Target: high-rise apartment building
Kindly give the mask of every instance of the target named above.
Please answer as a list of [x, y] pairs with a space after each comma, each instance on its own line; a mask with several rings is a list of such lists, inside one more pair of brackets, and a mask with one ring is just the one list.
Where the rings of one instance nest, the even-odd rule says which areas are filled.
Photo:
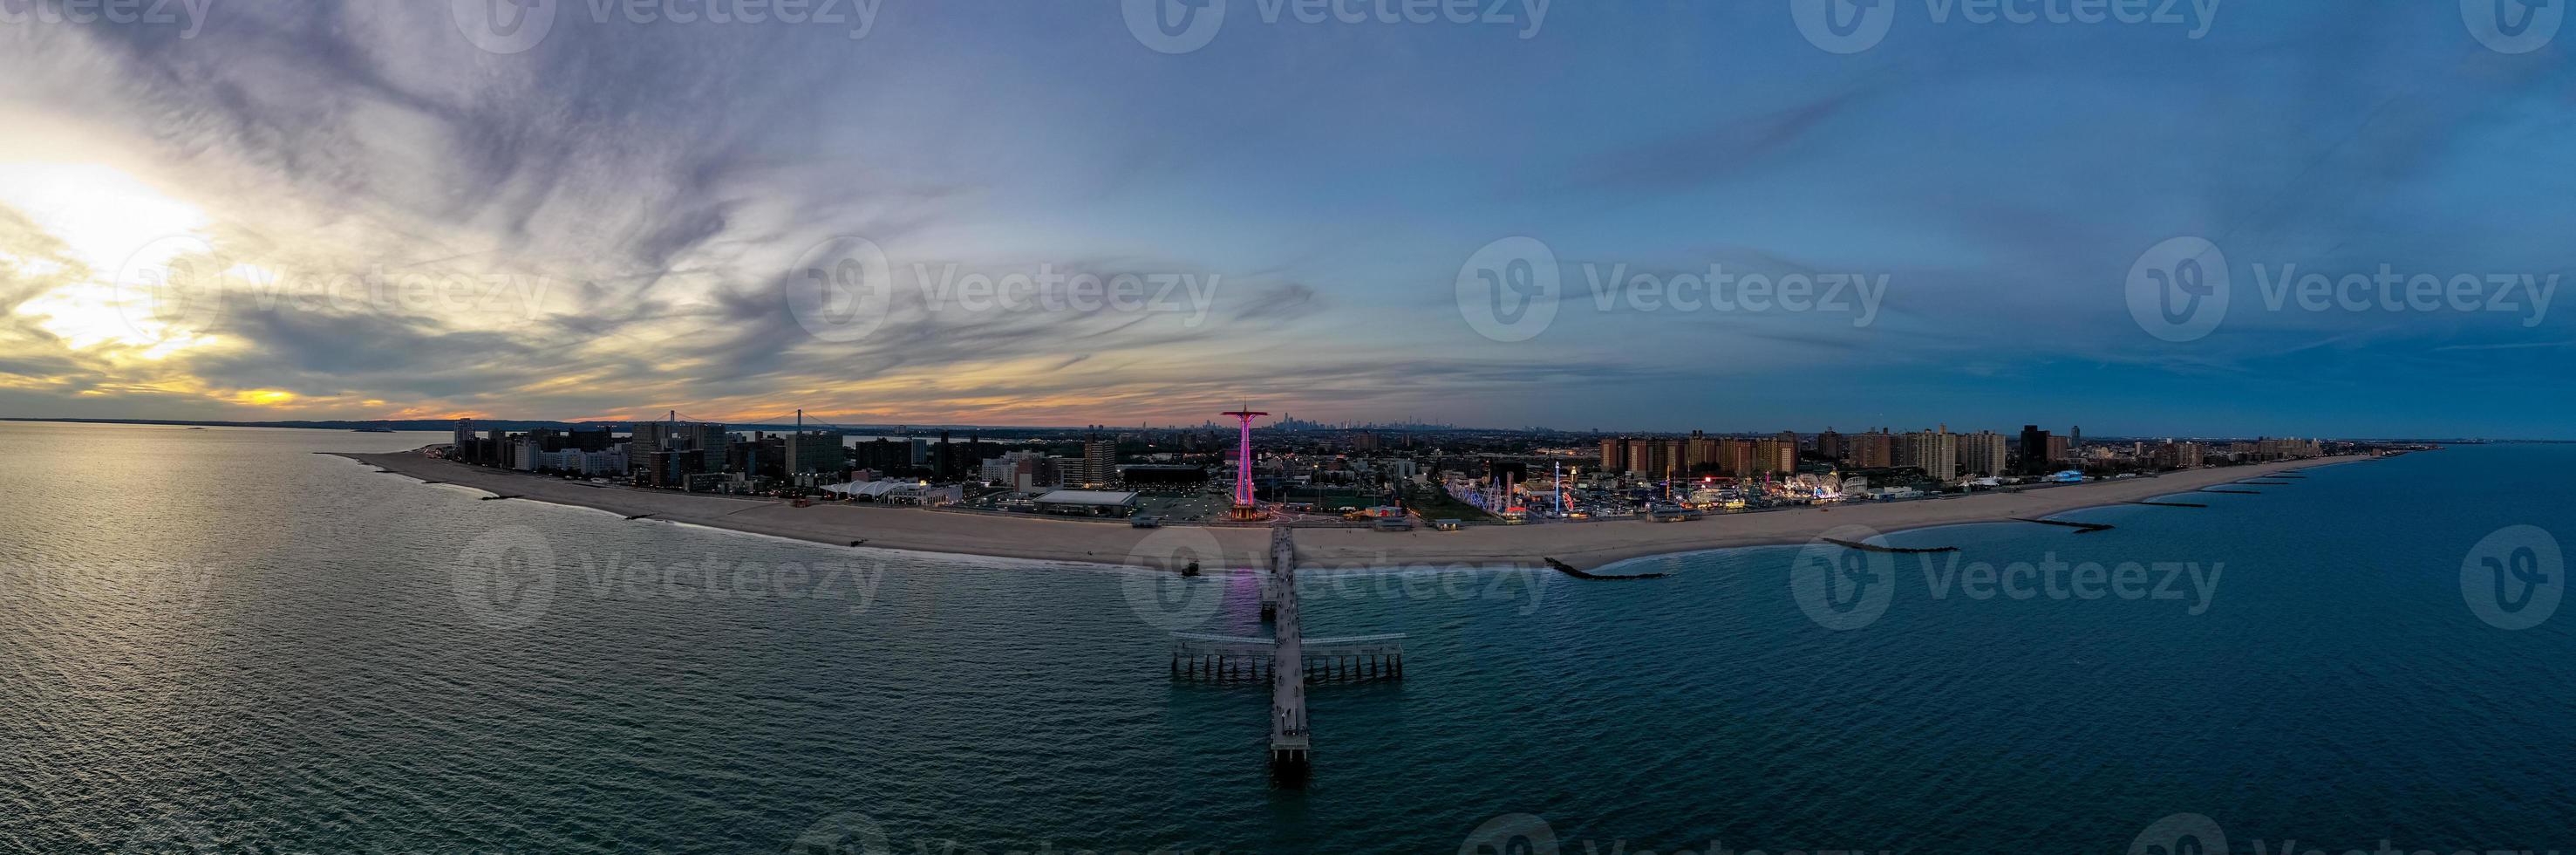
[[1092, 433], [1087, 433], [1082, 445], [1082, 455], [1077, 477], [1085, 487], [1106, 486], [1114, 482], [1116, 456], [1114, 439], [1102, 436], [1098, 433], [1099, 427], [1094, 425]]
[[2008, 441], [2004, 435], [1990, 431], [1980, 431], [1974, 434], [1958, 436], [1958, 463], [1965, 474], [1988, 476], [2009, 475], [2010, 463]]
[[1851, 437], [1847, 440], [1850, 446], [1849, 460], [1856, 469], [1885, 468], [1899, 465], [1895, 462], [1894, 439], [1885, 427], [1877, 430]]
[[782, 465], [787, 475], [820, 472], [839, 472], [847, 467], [847, 455], [843, 450], [842, 438], [837, 432], [823, 431], [797, 431], [785, 435]]
[[2049, 454], [2052, 435], [2035, 425], [2025, 425], [2021, 432], [2018, 450], [2020, 472], [2032, 475], [2047, 474], [2050, 468]]
[[1943, 427], [1938, 430], [1917, 431], [1902, 435], [1897, 443], [1897, 465], [1920, 469], [1928, 477], [1945, 483], [1959, 477], [1956, 437]]

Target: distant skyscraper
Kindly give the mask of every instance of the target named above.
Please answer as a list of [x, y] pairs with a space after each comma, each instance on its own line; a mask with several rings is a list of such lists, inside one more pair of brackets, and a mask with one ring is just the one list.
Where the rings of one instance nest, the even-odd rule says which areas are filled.
[[454, 429], [452, 458], [457, 460], [471, 462], [475, 460], [476, 439], [471, 420], [467, 418], [459, 418]]
[[1816, 450], [1819, 455], [1829, 460], [1845, 460], [1846, 452], [1844, 437], [1829, 427], [1817, 435]]

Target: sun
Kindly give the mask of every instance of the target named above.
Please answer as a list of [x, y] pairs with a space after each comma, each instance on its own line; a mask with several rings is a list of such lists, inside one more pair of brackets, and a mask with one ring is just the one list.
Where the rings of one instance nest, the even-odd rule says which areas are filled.
[[0, 256], [20, 277], [63, 279], [61, 283], [22, 305], [44, 328], [79, 349], [109, 344], [141, 348], [145, 359], [207, 343], [204, 337], [175, 323], [183, 306], [166, 298], [184, 286], [199, 292], [222, 280], [247, 278], [244, 271], [224, 269], [215, 278], [193, 281], [174, 277], [174, 261], [210, 259], [214, 249], [207, 232], [211, 222], [205, 212], [117, 169], [103, 165], [50, 162], [0, 162], [0, 203], [22, 215], [41, 235], [59, 243], [68, 259], [87, 269], [87, 276], [74, 277], [66, 266], [54, 260]]

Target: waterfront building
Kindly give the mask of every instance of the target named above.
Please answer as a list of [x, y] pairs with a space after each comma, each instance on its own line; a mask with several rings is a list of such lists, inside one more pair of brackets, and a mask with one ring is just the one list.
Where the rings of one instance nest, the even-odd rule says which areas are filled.
[[1885, 427], [1850, 438], [1850, 462], [1856, 468], [1871, 469], [1895, 466], [1894, 438]]
[[2010, 462], [2007, 436], [1987, 430], [1958, 437], [1958, 464], [1964, 473], [1990, 477], [2009, 474]]
[[1114, 483], [1116, 456], [1114, 439], [1102, 436], [1098, 433], [1099, 427], [1094, 425], [1092, 433], [1087, 433], [1081, 447], [1082, 451], [1077, 480], [1085, 487], [1105, 486]]
[[1627, 462], [1627, 447], [1628, 441], [1624, 438], [1608, 438], [1600, 441], [1601, 470], [1613, 472], [1625, 471]]
[[2021, 474], [2034, 475], [2048, 474], [2050, 466], [2049, 452], [2051, 441], [2051, 434], [2034, 425], [2025, 425], [2021, 432], [2018, 450]]
[[1817, 453], [1828, 460], [1837, 461], [1846, 459], [1846, 450], [1843, 435], [1829, 427], [1817, 435], [1816, 444]]
[[[1062, 478], [1055, 458], [1038, 451], [1014, 451], [983, 462], [981, 466], [981, 478], [988, 483], [1008, 487], [1019, 493], [1037, 493], [1060, 486]], [[1195, 467], [1176, 467], [1198, 471], [1200, 482], [1205, 480], [1205, 472]]]
[[848, 456], [843, 450], [841, 437], [837, 432], [821, 431], [798, 431], [785, 435], [782, 464], [786, 473], [791, 476], [799, 473], [838, 472], [847, 468]]
[[1956, 436], [1949, 433], [1944, 425], [1940, 429], [1913, 432], [1903, 435], [1897, 443], [1897, 466], [1918, 468], [1928, 477], [1946, 483], [1959, 477]]

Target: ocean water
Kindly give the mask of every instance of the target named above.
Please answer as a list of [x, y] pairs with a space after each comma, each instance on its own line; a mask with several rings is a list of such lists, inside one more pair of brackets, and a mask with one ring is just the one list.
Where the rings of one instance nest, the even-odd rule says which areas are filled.
[[[2557, 610], [2564, 561], [2527, 537], [2576, 538], [2576, 507], [2558, 497], [2576, 469], [2576, 446], [2485, 446], [2325, 468], [2259, 495], [2192, 494], [2206, 509], [2124, 506], [2067, 515], [2117, 527], [2093, 535], [2022, 523], [1894, 533], [1891, 543], [1962, 550], [1829, 566], [1879, 580], [1813, 618], [1793, 589], [1810, 567], [1794, 547], [1647, 559], [1619, 569], [1670, 569], [1666, 580], [1584, 583], [1549, 574], [1412, 570], [1309, 580], [1308, 635], [1410, 632], [1404, 682], [1314, 687], [1315, 769], [1304, 788], [1274, 787], [1263, 764], [1265, 690], [1171, 680], [1168, 630], [1253, 631], [1253, 592], [1241, 577], [1178, 582], [1074, 566], [838, 549], [514, 501], [402, 478], [315, 451], [391, 451], [437, 441], [433, 435], [0, 423], [0, 852], [978, 852], [1183, 849], [1340, 852], [1838, 850], [1956, 852], [2313, 849], [2576, 849], [2576, 603]], [[2494, 605], [2489, 554], [2518, 586], [2545, 579], [2518, 612]], [[2065, 563], [2057, 585], [2012, 569]]]

